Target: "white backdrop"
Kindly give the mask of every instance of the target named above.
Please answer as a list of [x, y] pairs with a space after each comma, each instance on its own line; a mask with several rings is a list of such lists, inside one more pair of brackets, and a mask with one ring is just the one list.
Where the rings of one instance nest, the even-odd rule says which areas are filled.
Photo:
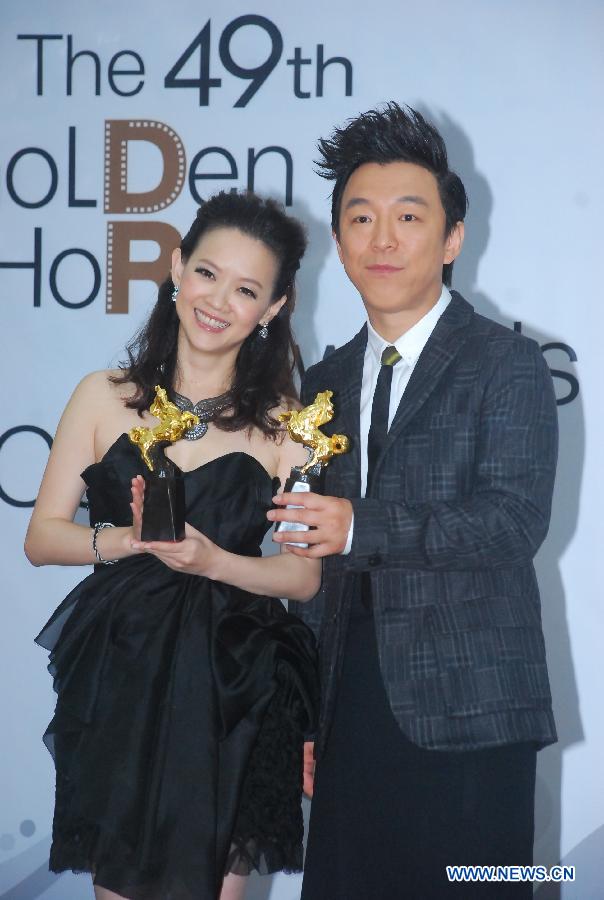
[[[0, 429], [0, 513], [2, 568], [0, 898], [74, 900], [91, 896], [88, 878], [46, 873], [52, 802], [52, 762], [40, 740], [54, 703], [44, 655], [32, 638], [83, 571], [64, 568], [32, 569], [22, 554], [23, 537], [58, 417], [74, 385], [86, 372], [111, 365], [154, 301], [155, 284], [131, 279], [127, 296], [118, 286], [129, 264], [122, 229], [116, 224], [110, 277], [108, 263], [108, 223], [135, 223], [129, 259], [151, 265], [157, 254], [155, 223], [164, 222], [182, 231], [194, 216], [196, 195], [248, 184], [287, 200], [308, 225], [311, 243], [300, 280], [296, 331], [307, 366], [350, 337], [363, 322], [362, 306], [341, 270], [329, 236], [329, 185], [312, 172], [316, 138], [351, 116], [390, 98], [416, 106], [439, 125], [470, 197], [466, 244], [453, 283], [480, 311], [537, 339], [545, 349], [560, 401], [561, 450], [552, 529], [538, 560], [545, 628], [560, 743], [540, 753], [535, 862], [575, 864], [575, 885], [539, 887], [539, 898], [602, 899], [604, 844], [604, 727], [601, 711], [603, 623], [596, 542], [604, 500], [600, 464], [602, 440], [600, 352], [603, 319], [598, 291], [603, 188], [601, 175], [604, 6], [599, 0], [519, 0], [360, 4], [311, 0], [298, 5], [226, 0], [214, 6], [185, 0], [172, 4], [144, 0], [89, 2], [4, 0], [0, 5], [0, 302], [4, 407]], [[181, 153], [161, 201], [163, 159], [156, 143], [130, 140], [124, 170], [114, 156], [105, 161], [105, 122], [130, 121], [130, 137], [149, 133], [153, 121]], [[251, 900], [298, 900], [300, 878], [254, 879]], [[130, 202], [130, 212], [116, 211], [125, 192], [148, 193], [153, 200]]]

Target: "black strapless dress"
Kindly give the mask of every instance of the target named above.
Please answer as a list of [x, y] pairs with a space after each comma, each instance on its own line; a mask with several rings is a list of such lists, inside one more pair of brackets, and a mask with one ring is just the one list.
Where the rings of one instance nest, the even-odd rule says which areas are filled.
[[[55, 759], [57, 782], [50, 869], [93, 872], [95, 883], [135, 900], [215, 900], [225, 872], [301, 870], [303, 829], [301, 805], [303, 731], [312, 730], [317, 691], [314, 638], [305, 625], [274, 599], [255, 595], [202, 577], [177, 573], [147, 554], [130, 557], [112, 566], [99, 566], [63, 601], [36, 640], [48, 650], [58, 703], [44, 739]], [[258, 461], [243, 452], [230, 453], [185, 474], [187, 521], [222, 547], [239, 554], [256, 556], [268, 525], [265, 514], [270, 507], [274, 483]], [[130, 524], [130, 479], [141, 471], [140, 456], [123, 434], [100, 462], [84, 470], [91, 520]]]

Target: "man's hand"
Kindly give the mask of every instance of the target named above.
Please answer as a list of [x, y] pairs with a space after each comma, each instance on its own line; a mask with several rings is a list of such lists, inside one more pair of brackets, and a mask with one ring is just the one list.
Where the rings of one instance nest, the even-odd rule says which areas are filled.
[[314, 788], [314, 774], [315, 770], [314, 749], [314, 742], [304, 742], [303, 770], [303, 791], [306, 796], [312, 799]]
[[[308, 549], [289, 545], [285, 548], [296, 555], [312, 558], [317, 558], [341, 553], [345, 548], [353, 515], [352, 505], [348, 499], [325, 496], [311, 492], [309, 493], [285, 493], [274, 496], [273, 501], [281, 508], [267, 512], [267, 518], [271, 521], [294, 522], [309, 525], [313, 529], [305, 532], [280, 531], [273, 534], [273, 541], [280, 543], [291, 541], [308, 543]], [[287, 504], [300, 507], [296, 509], [286, 509]]]

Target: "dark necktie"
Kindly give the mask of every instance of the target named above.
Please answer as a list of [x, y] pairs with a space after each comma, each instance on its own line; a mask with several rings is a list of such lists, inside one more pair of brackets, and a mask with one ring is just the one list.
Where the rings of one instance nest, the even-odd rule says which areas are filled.
[[368, 463], [366, 496], [370, 491], [373, 473], [377, 461], [383, 448], [388, 432], [388, 424], [393, 367], [402, 359], [395, 346], [389, 346], [383, 351], [381, 359], [382, 364], [378, 377], [373, 399], [367, 450]]

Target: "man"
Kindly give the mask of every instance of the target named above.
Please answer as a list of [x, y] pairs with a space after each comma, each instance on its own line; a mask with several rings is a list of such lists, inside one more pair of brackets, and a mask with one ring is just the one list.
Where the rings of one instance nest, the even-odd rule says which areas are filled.
[[[336, 414], [327, 431], [349, 434], [353, 449], [326, 469], [325, 495], [282, 495], [278, 503], [302, 505], [302, 509], [270, 512], [271, 520], [296, 520], [310, 526], [307, 549], [290, 548], [300, 555], [325, 557], [322, 591], [302, 612], [320, 635], [322, 706], [315, 748], [317, 768], [302, 900], [371, 900], [532, 896], [532, 884], [450, 884], [446, 865], [523, 865], [531, 863], [536, 749], [556, 740], [541, 626], [539, 597], [532, 560], [548, 529], [557, 447], [557, 413], [551, 378], [537, 344], [479, 315], [458, 293], [448, 290], [453, 263], [462, 246], [467, 197], [460, 179], [449, 170], [443, 138], [416, 111], [390, 103], [381, 111], [368, 111], [320, 143], [322, 175], [334, 179], [332, 225], [340, 260], [366, 306], [368, 322], [352, 341], [306, 372], [302, 401], [308, 403], [319, 390], [333, 389]], [[275, 540], [296, 540], [295, 534], [282, 532]]]

